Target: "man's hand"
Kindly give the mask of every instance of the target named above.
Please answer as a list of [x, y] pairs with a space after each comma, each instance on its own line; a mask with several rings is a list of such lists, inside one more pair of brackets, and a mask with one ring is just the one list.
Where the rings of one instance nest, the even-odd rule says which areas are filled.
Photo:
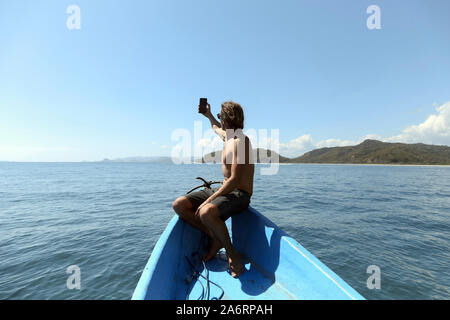
[[203, 202], [197, 209], [195, 213], [195, 215], [197, 218], [201, 208], [206, 205], [210, 203], [211, 203], [212, 199], [211, 201], [209, 197], [208, 199]]
[[[206, 109], [205, 113], [202, 113], [203, 115], [209, 119], [210, 117], [211, 115], [212, 117], [210, 105], [211, 104], [207, 103], [206, 108]], [[200, 112], [200, 108], [201, 108], [199, 104], [198, 109], [199, 114]]]

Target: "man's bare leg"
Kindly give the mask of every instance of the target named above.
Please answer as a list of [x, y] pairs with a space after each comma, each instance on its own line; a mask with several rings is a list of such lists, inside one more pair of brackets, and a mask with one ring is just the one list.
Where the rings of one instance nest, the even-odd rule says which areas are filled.
[[193, 210], [192, 204], [191, 203], [186, 197], [182, 196], [182, 197], [177, 198], [172, 205], [172, 206], [174, 210], [180, 217], [182, 219], [187, 222], [192, 226], [202, 231], [207, 234], [207, 235], [212, 236], [211, 232], [205, 227], [199, 219], [195, 217], [195, 213]]
[[217, 207], [213, 204], [208, 204], [201, 208], [199, 213], [201, 222], [211, 231], [216, 239], [219, 240], [225, 249], [227, 254], [231, 275], [236, 278], [240, 276], [244, 271], [244, 266], [238, 254], [232, 245], [228, 230], [224, 222], [220, 217], [219, 211]]
[[199, 218], [195, 216], [191, 202], [184, 196], [183, 196], [175, 200], [173, 204], [173, 209], [181, 218], [192, 226], [202, 231], [208, 235], [211, 239], [211, 245], [207, 253], [204, 257], [204, 261], [208, 261], [214, 257], [217, 253], [223, 246], [221, 242], [217, 240], [213, 233], [203, 224]]

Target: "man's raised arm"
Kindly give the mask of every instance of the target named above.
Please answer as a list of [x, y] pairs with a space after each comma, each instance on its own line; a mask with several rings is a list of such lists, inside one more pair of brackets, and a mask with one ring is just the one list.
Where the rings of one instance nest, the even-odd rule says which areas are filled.
[[204, 116], [208, 118], [210, 121], [212, 128], [215, 132], [215, 133], [219, 135], [222, 140], [225, 141], [226, 136], [226, 132], [221, 128], [221, 126], [220, 122], [216, 120], [214, 116], [212, 114], [210, 108], [210, 104], [207, 104], [206, 111], [204, 114]]

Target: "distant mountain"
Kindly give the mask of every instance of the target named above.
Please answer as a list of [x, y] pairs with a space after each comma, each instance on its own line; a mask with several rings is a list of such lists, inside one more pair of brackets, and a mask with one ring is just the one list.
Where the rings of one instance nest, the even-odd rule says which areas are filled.
[[[321, 148], [308, 152], [301, 156], [294, 158], [289, 158], [279, 155], [275, 151], [258, 148], [256, 149], [257, 163], [267, 163], [270, 159], [272, 155], [278, 155], [279, 159], [279, 163], [313, 163], [358, 164], [404, 164], [427, 165], [450, 165], [450, 146], [429, 145], [420, 143], [416, 144], [394, 143], [388, 143], [369, 139], [355, 146]], [[122, 162], [145, 163], [173, 163], [171, 157], [128, 157], [117, 159], [105, 159], [101, 162]], [[203, 158], [197, 159], [191, 158], [189, 163], [221, 163], [222, 155], [222, 151], [217, 151], [205, 155]], [[265, 155], [266, 159], [261, 159], [259, 155]]]
[[[387, 143], [369, 139], [356, 146], [334, 147], [317, 149], [306, 153], [299, 157], [293, 158], [289, 158], [279, 155], [279, 163], [314, 163], [349, 164], [404, 164], [427, 165], [450, 165], [450, 146], [429, 145], [423, 144]], [[216, 163], [221, 161], [221, 151], [217, 151], [205, 155], [202, 160], [204, 162], [215, 162], [210, 159], [217, 159]], [[276, 153], [270, 150], [261, 149], [261, 152], [268, 152], [268, 157], [272, 153]], [[259, 156], [259, 149], [257, 149], [257, 163], [261, 163]]]
[[416, 144], [394, 143], [389, 143], [368, 139], [358, 145], [354, 146], [323, 148], [310, 151], [299, 157], [291, 159], [290, 162], [295, 163], [330, 163], [353, 164], [399, 164], [444, 165], [450, 165], [450, 147], [446, 146], [432, 145], [428, 145], [420, 143]]
[[158, 157], [130, 157], [114, 159], [105, 159], [101, 162], [124, 162], [143, 163], [172, 163], [172, 161], [171, 157], [168, 157], [160, 156]]
[[[256, 157], [257, 163], [266, 163], [270, 162], [270, 158], [275, 157], [278, 155], [279, 159], [279, 163], [285, 163], [290, 162], [290, 159], [282, 156], [274, 151], [260, 148], [256, 148]], [[222, 151], [217, 151], [207, 154], [199, 161], [197, 162], [210, 163], [221, 163], [222, 159]], [[260, 158], [261, 154], [263, 157], [263, 159]]]

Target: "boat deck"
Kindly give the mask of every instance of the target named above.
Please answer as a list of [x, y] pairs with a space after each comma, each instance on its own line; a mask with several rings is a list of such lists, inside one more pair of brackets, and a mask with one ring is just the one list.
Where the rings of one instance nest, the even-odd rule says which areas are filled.
[[[228, 271], [228, 264], [225, 253], [221, 251], [216, 257], [204, 265], [201, 259], [206, 250], [206, 235], [174, 216], [153, 250], [133, 295], [133, 299], [174, 299], [207, 300], [216, 299], [249, 300], [330, 299], [344, 300], [349, 299], [365, 299], [342, 279], [296, 241], [253, 208], [250, 208], [228, 220], [227, 225], [235, 250], [241, 254], [246, 270], [239, 278], [233, 278]], [[208, 277], [210, 281], [206, 281], [204, 277]]]
[[[218, 299], [224, 290], [222, 299], [243, 300], [277, 300], [306, 299], [361, 299], [362, 297], [339, 277], [293, 239], [276, 227], [268, 220], [260, 220], [260, 225], [256, 224], [253, 216], [244, 214], [234, 218], [234, 229], [231, 221], [227, 221], [227, 227], [235, 247], [242, 257], [246, 270], [237, 280], [230, 275], [226, 255], [223, 248], [215, 258], [206, 263], [206, 270], [201, 266], [198, 270], [205, 277], [209, 274], [209, 297], [205, 291], [208, 282], [202, 277], [198, 277], [197, 281], [190, 286], [189, 299]], [[252, 225], [254, 230], [242, 230], [240, 226], [247, 226]], [[251, 237], [253, 241], [243, 241], [243, 237]], [[218, 284], [221, 288], [212, 283]], [[237, 223], [237, 219], [242, 220]]]
[[[194, 300], [203, 297], [208, 299], [208, 300], [221, 297], [223, 288], [222, 300], [250, 300], [254, 299], [259, 300], [276, 300], [280, 299], [285, 300], [296, 299], [294, 295], [292, 294], [272, 277], [269, 275], [264, 276], [262, 272], [258, 271], [259, 268], [251, 264], [248, 259], [244, 259], [245, 267], [245, 271], [240, 277], [236, 279], [231, 276], [228, 271], [228, 261], [227, 263], [225, 252], [221, 252], [217, 257], [206, 263], [209, 275], [209, 295], [207, 298], [205, 290], [207, 282], [204, 278], [200, 277], [195, 283], [189, 295], [189, 299]], [[207, 272], [203, 270], [201, 275], [206, 276]], [[221, 286], [220, 288], [212, 283], [213, 282]]]

